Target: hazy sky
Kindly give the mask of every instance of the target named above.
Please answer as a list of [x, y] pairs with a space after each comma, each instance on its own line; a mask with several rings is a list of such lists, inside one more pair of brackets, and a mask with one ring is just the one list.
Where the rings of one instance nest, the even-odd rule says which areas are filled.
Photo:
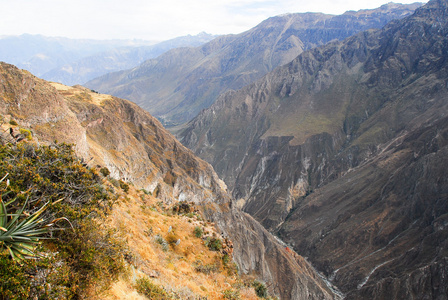
[[[164, 40], [175, 37], [190, 34], [194, 35], [202, 31], [215, 34], [240, 33], [253, 27], [269, 17], [285, 13], [304, 12], [322, 12], [332, 14], [340, 14], [348, 10], [355, 10], [378, 7], [388, 2], [388, 0], [281, 0], [274, 1], [265, 0], [112, 0], [0, 0], [0, 35], [41, 34], [48, 36], [61, 36], [73, 38], [117, 39], [133, 39]], [[402, 0], [396, 2], [405, 3], [412, 3], [417, 1]]]

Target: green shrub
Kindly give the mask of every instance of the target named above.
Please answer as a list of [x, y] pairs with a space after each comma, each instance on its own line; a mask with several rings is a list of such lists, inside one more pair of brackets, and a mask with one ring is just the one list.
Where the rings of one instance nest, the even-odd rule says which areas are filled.
[[30, 294], [31, 287], [29, 278], [30, 276], [26, 272], [26, 266], [20, 265], [16, 263], [10, 258], [8, 253], [0, 253], [0, 276], [1, 280], [0, 287], [0, 299], [28, 299]]
[[222, 261], [225, 266], [227, 266], [230, 261], [230, 256], [228, 254], [224, 254], [222, 257]]
[[96, 219], [86, 218], [83, 220], [79, 220], [74, 230], [66, 230], [58, 235], [58, 240], [54, 240], [54, 244], [60, 252], [61, 256], [70, 268], [71, 274], [69, 274], [71, 287], [75, 294], [79, 294], [93, 282], [101, 288], [105, 289], [111, 281], [117, 279], [118, 275], [126, 271], [125, 263], [123, 258], [126, 254], [126, 246], [116, 230], [107, 228]]
[[167, 251], [169, 250], [169, 245], [167, 241], [159, 234], [158, 233], [155, 237], [155, 239], [156, 243], [160, 244], [162, 246], [162, 250], [166, 252]]
[[201, 238], [203, 234], [203, 230], [202, 227], [198, 226], [197, 225], [194, 229], [194, 234], [197, 238]]
[[[65, 230], [53, 231], [53, 239], [43, 241], [42, 250], [53, 262], [45, 264], [42, 260], [33, 261], [33, 268], [18, 268], [13, 276], [21, 282], [21, 278], [26, 278], [27, 274], [41, 274], [33, 278], [41, 278], [42, 282], [36, 284], [30, 291], [28, 296], [20, 296], [20, 290], [11, 282], [1, 285], [2, 291], [0, 295], [6, 295], [10, 292], [16, 294], [12, 299], [30, 298], [45, 299], [81, 299], [86, 288], [93, 283], [101, 288], [106, 288], [120, 273], [125, 272], [124, 257], [127, 251], [125, 243], [116, 231], [108, 228], [101, 223], [112, 204], [111, 199], [116, 198], [102, 186], [100, 177], [96, 170], [85, 167], [75, 155], [71, 145], [63, 144], [56, 144], [48, 146], [38, 146], [27, 143], [15, 145], [0, 145], [0, 179], [8, 173], [9, 185], [4, 182], [0, 182], [3, 203], [8, 203], [8, 211], [17, 211], [23, 207], [30, 215], [41, 210], [44, 204], [48, 202], [48, 208], [38, 216], [48, 220], [64, 217], [70, 220], [71, 225], [67, 222], [55, 224], [54, 226], [66, 226]], [[5, 260], [3, 256], [1, 269], [5, 270]], [[23, 284], [23, 293], [27, 292], [27, 286]], [[1, 277], [3, 281], [10, 278], [6, 275]], [[24, 260], [23, 265], [31, 263]]]
[[193, 212], [193, 207], [190, 203], [182, 201], [180, 202], [175, 204], [172, 208], [172, 212], [178, 214], [189, 214]]
[[231, 289], [227, 289], [221, 294], [223, 294], [223, 298], [226, 299], [232, 300], [236, 300], [240, 299], [240, 294], [238, 290]]
[[103, 167], [100, 169], [100, 173], [105, 177], [109, 176], [110, 174], [110, 172], [108, 168], [107, 167]]
[[214, 273], [218, 271], [220, 267], [220, 265], [218, 262], [210, 264], [206, 264], [204, 265], [201, 260], [197, 260], [193, 263], [193, 267], [194, 266], [196, 271], [199, 272], [206, 274]]
[[267, 288], [265, 284], [257, 280], [255, 280], [252, 284], [258, 297], [263, 298], [264, 298], [268, 297]]
[[83, 166], [81, 160], [75, 156], [72, 145], [64, 144], [58, 144], [47, 146], [37, 146], [27, 143], [23, 143], [15, 146], [3, 145], [0, 146], [0, 176], [2, 177], [8, 172], [11, 184], [8, 188], [9, 193], [3, 200], [8, 201], [17, 196], [17, 205], [23, 204], [27, 196], [29, 196], [29, 204], [32, 205], [44, 199], [51, 202], [63, 199], [63, 203], [73, 206], [79, 206], [88, 203], [93, 204], [97, 204], [101, 201], [109, 201], [107, 194], [103, 192], [103, 188], [99, 176], [94, 169], [90, 169]]
[[150, 299], [159, 300], [172, 299], [166, 291], [161, 286], [157, 285], [150, 280], [146, 277], [142, 277], [144, 278], [137, 279], [136, 282], [135, 287], [138, 293], [142, 294], [149, 298]]
[[146, 195], [151, 195], [153, 194], [149, 191], [143, 188], [140, 190]]
[[20, 128], [20, 133], [24, 135], [28, 141], [31, 141], [32, 139], [32, 135], [30, 130], [26, 129]]
[[208, 237], [205, 243], [205, 244], [210, 250], [214, 251], [218, 251], [222, 249], [222, 243], [221, 239], [213, 237]]
[[129, 189], [129, 185], [123, 181], [121, 180], [119, 180], [119, 184], [121, 189], [126, 193], [128, 193]]

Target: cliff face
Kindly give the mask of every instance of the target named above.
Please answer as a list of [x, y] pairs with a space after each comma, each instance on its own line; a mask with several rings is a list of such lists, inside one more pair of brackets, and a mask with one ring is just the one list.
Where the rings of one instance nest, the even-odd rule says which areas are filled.
[[445, 141], [448, 81], [446, 54], [448, 50], [447, 1], [430, 1], [406, 19], [391, 22], [381, 30], [360, 33], [342, 42], [335, 42], [303, 53], [290, 63], [273, 71], [252, 85], [221, 95], [215, 104], [192, 120], [179, 136], [182, 142], [211, 164], [233, 192], [238, 204], [266, 227], [277, 233], [333, 280], [349, 298], [396, 298], [409, 299], [422, 292], [434, 298], [448, 293], [444, 287], [446, 275], [446, 237], [445, 216], [447, 212]]
[[225, 185], [218, 177], [209, 164], [199, 159], [163, 128], [157, 120], [131, 102], [106, 95], [98, 94], [82, 87], [69, 87], [59, 84], [49, 83], [11, 65], [0, 63], [0, 112], [6, 120], [16, 120], [21, 126], [30, 128], [35, 138], [42, 142], [50, 142], [54, 141], [75, 143], [77, 152], [92, 166], [99, 165], [107, 167], [111, 172], [111, 176], [131, 182], [138, 188], [144, 188], [160, 199], [167, 203], [179, 201], [194, 201], [209, 219], [215, 222], [222, 235], [231, 239], [234, 245], [234, 257], [240, 266], [242, 272], [252, 275], [267, 282], [271, 290], [285, 299], [295, 299], [305, 295], [310, 299], [332, 299], [334, 295], [308, 263], [301, 258], [296, 260], [293, 253], [286, 251], [284, 247], [254, 219], [232, 206], [231, 198], [227, 193]]
[[192, 119], [203, 109], [209, 107], [220, 93], [233, 89], [238, 89], [257, 80], [278, 66], [288, 63], [305, 50], [324, 44], [332, 40], [346, 38], [362, 30], [384, 26], [388, 21], [410, 15], [420, 4], [406, 5], [390, 4], [374, 10], [364, 10], [356, 12], [350, 12], [337, 16], [312, 13], [283, 15], [268, 19], [252, 29], [239, 35], [219, 37], [201, 47], [190, 49], [175, 49], [155, 59], [149, 60], [134, 69], [105, 75], [86, 83], [89, 88], [131, 100], [147, 110], [166, 124], [171, 126], [184, 123]]

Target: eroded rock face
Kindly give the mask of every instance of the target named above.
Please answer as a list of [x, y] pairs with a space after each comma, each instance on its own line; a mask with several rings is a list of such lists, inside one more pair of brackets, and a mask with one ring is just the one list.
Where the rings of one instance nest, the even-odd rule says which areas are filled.
[[157, 120], [131, 102], [106, 95], [99, 94], [79, 86], [69, 87], [54, 83], [50, 84], [8, 64], [0, 63], [0, 112], [6, 118], [16, 120], [19, 126], [30, 128], [35, 138], [44, 143], [51, 143], [56, 139], [60, 142], [68, 142], [77, 144], [77, 150], [92, 167], [99, 165], [109, 169], [112, 177], [132, 182], [139, 188], [145, 188], [165, 202], [184, 201], [193, 201], [202, 209], [209, 219], [214, 221], [224, 236], [232, 240], [234, 247], [234, 257], [243, 272], [266, 281], [270, 287], [271, 292], [275, 293], [283, 299], [295, 299], [306, 296], [307, 299], [334, 299], [334, 295], [310, 265], [300, 257], [295, 259], [293, 254], [285, 251], [284, 247], [253, 218], [237, 209], [232, 207], [232, 200], [226, 190], [226, 186], [218, 177], [210, 165], [198, 158], [165, 130]]
[[419, 293], [426, 293], [432, 298], [446, 297], [448, 291], [441, 287], [446, 277], [441, 268], [446, 264], [447, 245], [445, 221], [447, 212], [446, 148], [448, 77], [446, 54], [448, 50], [448, 1], [436, 0], [417, 10], [413, 16], [389, 24], [381, 30], [360, 33], [342, 42], [336, 42], [300, 54], [293, 62], [270, 73], [261, 80], [238, 91], [222, 94], [214, 105], [194, 119], [180, 136], [182, 142], [211, 164], [225, 181], [244, 210], [252, 215], [266, 227], [277, 233], [330, 278], [351, 299], [379, 299], [415, 297]]
[[262, 280], [268, 283], [270, 290], [282, 299], [340, 299], [338, 291], [328, 285], [323, 279], [309, 264], [304, 258], [298, 255], [276, 239], [259, 223], [249, 215], [238, 209], [232, 209], [227, 207], [212, 205], [207, 205], [204, 209], [207, 216], [215, 222], [217, 227], [226, 235], [230, 237], [234, 244], [238, 245], [235, 249], [233, 254], [241, 272], [244, 274], [252, 274], [257, 276]]

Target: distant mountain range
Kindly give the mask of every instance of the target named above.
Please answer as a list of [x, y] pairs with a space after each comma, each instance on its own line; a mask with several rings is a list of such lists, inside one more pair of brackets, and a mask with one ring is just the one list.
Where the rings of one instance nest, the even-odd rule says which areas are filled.
[[102, 52], [120, 47], [133, 46], [154, 45], [155, 41], [108, 40], [72, 39], [60, 37], [48, 37], [41, 35], [36, 35], [24, 34], [19, 36], [3, 36], [0, 40], [0, 61], [11, 63], [21, 68], [25, 69], [38, 76], [42, 75], [50, 70], [75, 61], [87, 56], [93, 55], [95, 53]]
[[363, 30], [382, 27], [389, 21], [409, 15], [422, 4], [403, 5], [390, 3], [377, 9], [369, 10], [351, 11], [338, 16], [317, 13], [289, 14], [270, 18], [249, 31], [236, 35], [222, 36], [194, 49], [174, 49], [133, 69], [108, 74], [86, 83], [87, 87], [133, 101], [150, 112], [168, 126], [179, 125], [192, 119], [203, 109], [209, 107], [222, 92], [232, 89], [238, 89], [257, 80], [278, 66], [288, 63], [305, 50], [322, 45], [332, 40], [341, 40]]
[[20, 36], [7, 36], [0, 38], [0, 60], [13, 64], [47, 80], [63, 83], [68, 85], [81, 84], [106, 73], [134, 67], [148, 59], [156, 57], [170, 49], [180, 47], [197, 47], [216, 37], [206, 33], [201, 33], [195, 36], [184, 36], [161, 42], [138, 40], [85, 40], [24, 34]]
[[206, 33], [201, 33], [195, 36], [190, 35], [176, 38], [153, 45], [135, 47], [137, 46], [116, 48], [88, 56], [76, 61], [51, 70], [43, 74], [41, 77], [47, 80], [63, 83], [67, 85], [82, 84], [97, 77], [107, 73], [132, 68], [137, 66], [146, 60], [156, 57], [173, 48], [186, 47], [197, 47], [217, 37]]

